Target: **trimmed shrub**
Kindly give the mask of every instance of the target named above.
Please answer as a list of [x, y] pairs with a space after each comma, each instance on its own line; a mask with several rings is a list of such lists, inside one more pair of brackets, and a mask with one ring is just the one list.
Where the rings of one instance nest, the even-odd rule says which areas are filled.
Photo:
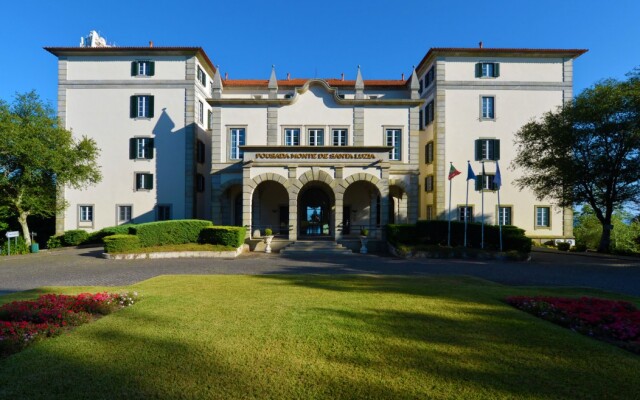
[[117, 226], [107, 227], [95, 232], [91, 233], [87, 239], [82, 244], [103, 244], [103, 237], [119, 234], [128, 234], [130, 228], [136, 224], [124, 224]]
[[558, 243], [557, 244], [557, 249], [561, 251], [567, 251], [569, 250], [571, 246], [570, 243], [564, 242], [560, 242]]
[[52, 249], [59, 248], [63, 245], [62, 244], [60, 236], [51, 236], [47, 241], [46, 245], [48, 249]]
[[65, 232], [61, 237], [61, 241], [64, 246], [76, 246], [81, 244], [89, 238], [89, 233], [83, 230], [70, 230]]
[[124, 253], [138, 249], [141, 247], [139, 238], [135, 235], [121, 234], [117, 234], [115, 235], [107, 236], [103, 238], [105, 251], [107, 253]]
[[246, 227], [226, 226], [210, 226], [202, 229], [199, 236], [199, 243], [216, 244], [230, 246], [236, 248], [240, 247], [244, 243], [246, 232]]
[[[394, 245], [398, 244], [411, 245], [437, 245], [446, 246], [448, 242], [448, 230], [449, 222], [441, 220], [431, 220], [427, 221], [419, 221], [414, 225], [387, 225], [387, 237], [389, 242]], [[502, 226], [503, 251], [514, 250], [524, 253], [529, 253], [532, 245], [531, 240], [524, 235], [524, 230], [513, 226]], [[492, 225], [484, 225], [484, 248], [490, 250], [499, 250], [500, 230], [498, 226]], [[467, 247], [480, 248], [482, 241], [482, 225], [478, 223], [467, 223]], [[451, 247], [464, 246], [464, 222], [451, 221]]]
[[173, 244], [198, 243], [200, 232], [203, 228], [212, 226], [212, 222], [205, 220], [171, 220], [169, 221], [162, 221], [140, 224], [129, 226], [129, 233], [139, 236], [141, 247], [146, 247]]

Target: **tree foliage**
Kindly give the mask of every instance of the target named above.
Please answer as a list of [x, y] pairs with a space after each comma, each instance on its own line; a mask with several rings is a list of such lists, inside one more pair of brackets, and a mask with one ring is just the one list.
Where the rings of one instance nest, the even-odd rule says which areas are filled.
[[59, 210], [65, 207], [64, 202], [56, 198], [56, 185], [63, 185], [80, 188], [97, 182], [102, 178], [96, 161], [99, 150], [94, 140], [83, 137], [75, 140], [71, 133], [61, 126], [51, 106], [42, 102], [38, 95], [33, 91], [25, 94], [17, 94], [12, 105], [0, 100], [0, 202], [16, 215], [21, 226], [26, 241], [30, 244], [30, 240], [27, 220], [27, 216], [52, 216]]
[[604, 80], [585, 90], [572, 101], [555, 111], [546, 113], [541, 120], [529, 122], [516, 133], [515, 142], [518, 153], [511, 167], [523, 169], [525, 173], [515, 182], [519, 187], [532, 189], [539, 199], [546, 198], [554, 200], [562, 206], [587, 203], [603, 228], [598, 251], [609, 251], [613, 211], [633, 202], [638, 202], [640, 191], [640, 76], [637, 69], [626, 81]]
[[[612, 216], [612, 221], [613, 229], [611, 233], [611, 250], [616, 253], [627, 254], [633, 253], [636, 254], [640, 253], [640, 221], [632, 217], [631, 213], [617, 209]], [[576, 224], [574, 230], [577, 244], [581, 244], [591, 249], [597, 249], [599, 245], [601, 233], [601, 224], [591, 207], [585, 206], [582, 210], [576, 217]]]

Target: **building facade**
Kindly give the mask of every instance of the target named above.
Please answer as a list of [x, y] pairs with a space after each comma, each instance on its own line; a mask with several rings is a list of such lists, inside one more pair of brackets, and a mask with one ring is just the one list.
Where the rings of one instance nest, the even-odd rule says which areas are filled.
[[[584, 50], [460, 49], [431, 49], [407, 80], [364, 80], [358, 66], [355, 79], [279, 79], [273, 66], [268, 80], [234, 80], [223, 77], [201, 48], [155, 47], [54, 47], [45, 49], [58, 57], [59, 82], [58, 113], [67, 130], [96, 139], [100, 152], [103, 181], [87, 190], [61, 189], [68, 206], [57, 222], [57, 231], [76, 229], [95, 230], [124, 223], [187, 218], [211, 219], [215, 224], [248, 226], [250, 235], [268, 228], [291, 240], [320, 236], [338, 240], [358, 235], [362, 227], [369, 230], [371, 236], [382, 238], [382, 227], [388, 223], [411, 223], [419, 219], [481, 219], [480, 188], [484, 187], [484, 222], [518, 225], [532, 237], [572, 238], [571, 213], [512, 186], [518, 172], [507, 169], [514, 156], [513, 135], [525, 122], [559, 106], [572, 97], [572, 63]], [[468, 159], [478, 175], [483, 161], [486, 175], [471, 183], [468, 209], [465, 205], [465, 177], [454, 178], [451, 194], [448, 190], [447, 175], [451, 163], [464, 173]], [[493, 179], [498, 161], [502, 167], [501, 208], [497, 208]], [[454, 206], [449, 214], [449, 195]]]

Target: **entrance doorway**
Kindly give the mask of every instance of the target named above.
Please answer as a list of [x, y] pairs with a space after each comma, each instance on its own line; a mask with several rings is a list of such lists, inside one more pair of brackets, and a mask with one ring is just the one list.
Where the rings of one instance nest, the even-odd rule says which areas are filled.
[[311, 186], [301, 192], [298, 202], [299, 228], [300, 236], [311, 236], [315, 237], [322, 236], [329, 237], [333, 235], [332, 222], [332, 200], [328, 193], [321, 187], [317, 186]]

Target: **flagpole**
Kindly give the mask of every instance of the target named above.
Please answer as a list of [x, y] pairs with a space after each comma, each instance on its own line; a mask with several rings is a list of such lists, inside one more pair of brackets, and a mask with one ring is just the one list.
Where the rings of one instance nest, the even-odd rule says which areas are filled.
[[[452, 188], [452, 181], [451, 177], [449, 177], [450, 187], [449, 204], [448, 223], [448, 247], [452, 246], [451, 245], [451, 208]], [[451, 167], [452, 166], [452, 162], [450, 162]]]
[[[468, 209], [469, 211], [468, 205], [469, 183], [469, 171], [468, 174], [466, 182], [466, 201], [465, 205], [464, 222], [464, 246], [466, 249], [467, 245], [467, 235], [468, 213]], [[469, 160], [468, 161], [468, 172], [470, 167]]]
[[502, 233], [502, 219], [500, 215], [500, 187], [498, 186], [497, 195], [498, 207], [498, 211], [499, 231], [500, 252], [504, 251], [503, 250]]
[[484, 185], [486, 177], [484, 176], [486, 175], [484, 165], [484, 160], [482, 163], [482, 177], [480, 189], [481, 191], [481, 217], [482, 221], [481, 234], [481, 249], [484, 249], [484, 227], [485, 223], [484, 210]]

